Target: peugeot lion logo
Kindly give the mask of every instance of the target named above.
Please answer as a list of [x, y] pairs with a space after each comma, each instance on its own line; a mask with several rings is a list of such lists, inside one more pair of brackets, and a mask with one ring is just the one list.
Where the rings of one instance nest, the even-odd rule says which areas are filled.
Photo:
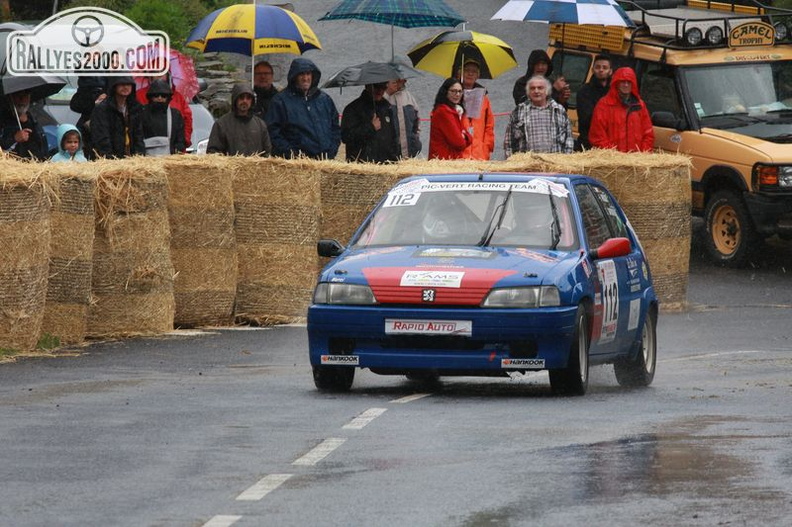
[[99, 19], [93, 16], [88, 15], [75, 20], [71, 28], [72, 36], [77, 44], [83, 47], [90, 47], [99, 43], [104, 36], [104, 27]]

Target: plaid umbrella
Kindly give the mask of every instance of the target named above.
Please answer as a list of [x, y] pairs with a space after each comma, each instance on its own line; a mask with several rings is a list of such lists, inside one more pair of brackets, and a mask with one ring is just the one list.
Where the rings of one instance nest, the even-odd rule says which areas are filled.
[[392, 57], [394, 57], [394, 37], [393, 30], [394, 26], [408, 28], [442, 26], [453, 27], [466, 20], [442, 0], [343, 0], [318, 20], [330, 20], [353, 19], [391, 25], [391, 37]]
[[453, 27], [466, 20], [442, 0], [343, 0], [319, 20], [356, 19], [406, 28], [441, 26]]
[[512, 49], [506, 42], [494, 36], [470, 31], [446, 31], [420, 43], [407, 53], [416, 68], [437, 74], [445, 78], [452, 77], [458, 77], [464, 61], [471, 59], [476, 61], [480, 68], [480, 79], [493, 79], [508, 70], [518, 66]]
[[580, 24], [603, 25], [634, 27], [634, 23], [615, 0], [509, 0], [491, 19], [542, 22], [568, 24]]

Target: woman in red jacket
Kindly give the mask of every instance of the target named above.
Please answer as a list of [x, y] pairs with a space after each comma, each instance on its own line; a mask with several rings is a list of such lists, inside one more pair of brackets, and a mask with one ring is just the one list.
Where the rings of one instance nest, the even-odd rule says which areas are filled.
[[594, 110], [589, 131], [589, 141], [592, 147], [617, 149], [622, 152], [651, 151], [654, 143], [654, 134], [650, 116], [645, 104], [639, 96], [635, 72], [630, 67], [623, 67], [616, 70], [612, 77], [609, 92], [599, 100]]
[[463, 157], [463, 152], [472, 142], [472, 138], [469, 121], [465, 113], [463, 103], [463, 87], [459, 80], [452, 78], [447, 78], [441, 86], [436, 96], [434, 108], [431, 114], [430, 139], [428, 159], [459, 159]]

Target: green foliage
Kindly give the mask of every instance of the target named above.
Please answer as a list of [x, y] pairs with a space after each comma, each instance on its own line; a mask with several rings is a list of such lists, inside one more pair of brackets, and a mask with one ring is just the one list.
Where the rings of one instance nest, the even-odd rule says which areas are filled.
[[52, 335], [48, 333], [45, 333], [40, 337], [35, 349], [46, 350], [51, 350], [57, 348], [61, 346], [61, 342], [59, 337]]
[[122, 13], [145, 30], [161, 30], [169, 35], [172, 48], [180, 47], [192, 28], [181, 5], [167, 0], [139, 0], [131, 7]]

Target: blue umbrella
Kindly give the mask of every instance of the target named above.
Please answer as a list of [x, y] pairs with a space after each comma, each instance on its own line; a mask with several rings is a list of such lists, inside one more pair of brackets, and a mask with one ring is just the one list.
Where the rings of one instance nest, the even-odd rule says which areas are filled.
[[454, 27], [466, 20], [442, 0], [343, 0], [318, 20], [330, 20], [353, 19], [391, 25], [392, 58], [394, 53], [393, 34], [393, 26], [408, 28], [441, 26], [446, 27]]
[[634, 27], [634, 23], [615, 0], [509, 0], [491, 19], [528, 21], [566, 24], [603, 25]]

